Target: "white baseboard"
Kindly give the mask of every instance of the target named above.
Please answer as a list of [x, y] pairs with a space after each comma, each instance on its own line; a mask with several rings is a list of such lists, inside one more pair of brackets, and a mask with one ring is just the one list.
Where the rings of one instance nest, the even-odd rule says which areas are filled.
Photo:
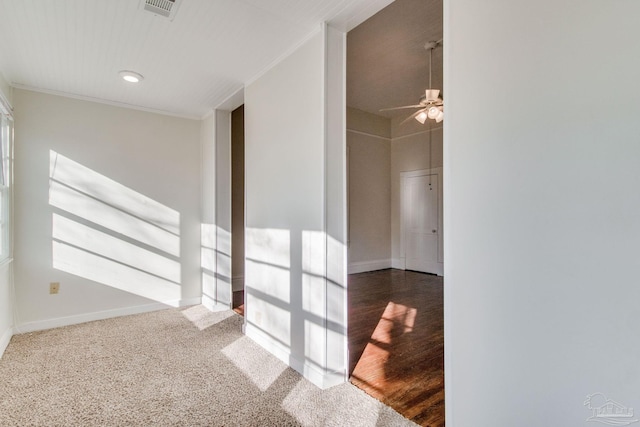
[[179, 307], [183, 307], [195, 305], [199, 305], [203, 302], [201, 297], [195, 297], [193, 298], [183, 299], [179, 301], [178, 305]]
[[205, 295], [203, 295], [202, 300], [202, 305], [210, 311], [213, 312], [218, 312], [223, 311], [230, 310], [231, 308], [230, 304], [225, 304], [217, 303], [216, 301], [209, 297]]
[[350, 263], [348, 267], [348, 274], [353, 274], [378, 270], [392, 268], [392, 259], [384, 259], [382, 260], [378, 260], [359, 262]]
[[407, 269], [406, 268], [405, 258], [395, 258], [391, 260], [391, 268], [403, 270]]
[[13, 335], [13, 328], [9, 327], [2, 335], [0, 338], [0, 358], [1, 358], [9, 343]]
[[273, 355], [299, 373], [305, 378], [318, 387], [322, 389], [326, 389], [343, 383], [347, 381], [346, 371], [342, 372], [325, 372], [318, 368], [291, 355], [290, 350], [288, 347], [272, 339], [264, 332], [254, 325], [246, 322], [244, 329], [245, 335], [250, 338]]
[[179, 307], [200, 304], [201, 298], [197, 298], [185, 299], [173, 302], [161, 303], [155, 303], [138, 306], [88, 313], [24, 323], [15, 328], [16, 332], [23, 333], [31, 332], [50, 329], [77, 324], [129, 315], [145, 313], [175, 307]]

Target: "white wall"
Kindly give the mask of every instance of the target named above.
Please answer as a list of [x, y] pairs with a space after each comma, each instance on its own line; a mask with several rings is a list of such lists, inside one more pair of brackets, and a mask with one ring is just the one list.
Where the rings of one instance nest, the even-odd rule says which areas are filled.
[[345, 257], [344, 242], [346, 210], [345, 204], [344, 79], [344, 34], [327, 29], [315, 34], [294, 52], [245, 88], [246, 243], [245, 297], [246, 307], [246, 333], [318, 385], [325, 387], [346, 380], [345, 310]]
[[216, 171], [215, 128], [215, 113], [212, 114], [202, 120], [200, 132], [201, 156], [201, 213], [202, 217], [201, 236], [201, 270], [202, 304], [211, 310], [219, 309], [217, 305], [216, 260], [216, 231], [215, 227], [216, 217], [216, 184], [215, 175]]
[[[38, 329], [157, 308], [200, 301], [200, 122], [16, 89], [14, 95], [16, 124], [15, 203], [15, 269], [19, 322], [22, 330]], [[59, 295], [49, 295], [49, 282], [61, 283]]]
[[11, 263], [3, 263], [0, 267], [0, 358], [9, 343], [9, 342], [13, 334], [13, 305], [14, 307], [13, 293], [11, 287], [11, 276], [10, 269], [12, 268]]
[[11, 87], [2, 74], [1, 72], [0, 75], [0, 94], [8, 101], [10, 105], [13, 105], [13, 91]]
[[203, 191], [202, 195], [203, 203], [202, 252], [201, 256], [203, 304], [212, 311], [226, 310], [231, 308], [232, 298], [232, 268], [231, 260], [232, 250], [231, 215], [231, 110], [216, 109], [211, 116], [203, 120], [201, 133], [202, 155], [202, 181]]
[[349, 155], [349, 272], [353, 273], [376, 270], [391, 267], [391, 204], [391, 123], [389, 119], [352, 108], [347, 108], [347, 144]]
[[[11, 276], [12, 262], [8, 261], [0, 265], [0, 357], [1, 357], [13, 333], [13, 314], [14, 302], [12, 288]], [[12, 90], [0, 73], [0, 94], [4, 97], [6, 101], [12, 104]]]
[[[442, 148], [443, 134], [441, 125], [429, 120], [423, 125], [414, 120], [404, 124], [399, 125], [406, 117], [402, 116], [392, 120], [391, 125], [391, 169], [390, 173], [391, 187], [391, 212], [390, 216], [391, 228], [391, 250], [392, 264], [394, 268], [405, 269], [405, 263], [402, 256], [401, 239], [401, 173], [404, 172], [442, 167]], [[446, 181], [446, 175], [442, 178]]]
[[217, 301], [220, 307], [230, 308], [232, 301], [232, 271], [231, 256], [232, 252], [231, 183], [231, 111], [215, 110], [216, 156], [215, 168], [216, 208], [216, 231], [217, 235], [216, 250], [216, 283]]
[[[346, 133], [346, 33], [329, 26], [323, 26], [324, 38], [323, 61], [325, 65], [324, 72], [324, 135], [325, 155], [324, 164], [325, 196], [324, 200], [326, 235], [326, 253], [324, 311], [319, 314], [324, 320], [326, 346], [324, 350], [326, 359], [324, 377], [321, 386], [328, 387], [346, 381], [348, 376], [347, 301], [347, 218]], [[303, 276], [303, 284], [312, 280], [312, 275]], [[307, 266], [312, 265], [312, 254], [307, 254]], [[303, 268], [305, 258], [303, 254]]]
[[[638, 243], [640, 239], [640, 143], [640, 95], [638, 51], [640, 3], [632, 1], [598, 1], [560, 2], [549, 0], [533, 2], [453, 0], [445, 3], [445, 89], [448, 110], [445, 124], [445, 318], [447, 426], [584, 426], [593, 412], [582, 404], [591, 393], [599, 392], [628, 407], [640, 409], [640, 331]], [[491, 115], [482, 114], [489, 103]]]

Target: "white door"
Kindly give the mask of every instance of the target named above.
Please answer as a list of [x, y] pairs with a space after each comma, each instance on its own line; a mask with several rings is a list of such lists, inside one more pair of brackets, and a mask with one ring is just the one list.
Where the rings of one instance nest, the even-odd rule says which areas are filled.
[[443, 275], [441, 219], [441, 176], [439, 170], [407, 172], [403, 177], [403, 199], [402, 208], [404, 236], [403, 235], [405, 262], [406, 269]]

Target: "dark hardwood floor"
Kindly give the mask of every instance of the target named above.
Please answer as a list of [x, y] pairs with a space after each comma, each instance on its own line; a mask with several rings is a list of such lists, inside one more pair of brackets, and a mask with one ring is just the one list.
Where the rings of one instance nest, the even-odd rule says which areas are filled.
[[349, 324], [348, 328], [351, 382], [369, 394], [387, 404], [406, 417], [423, 426], [437, 427], [444, 426], [444, 333], [443, 304], [443, 278], [416, 272], [389, 269], [372, 272], [350, 275], [348, 287], [349, 305]]
[[241, 291], [234, 291], [233, 294], [233, 299], [232, 304], [233, 310], [237, 313], [242, 316], [244, 316], [244, 292], [243, 290]]

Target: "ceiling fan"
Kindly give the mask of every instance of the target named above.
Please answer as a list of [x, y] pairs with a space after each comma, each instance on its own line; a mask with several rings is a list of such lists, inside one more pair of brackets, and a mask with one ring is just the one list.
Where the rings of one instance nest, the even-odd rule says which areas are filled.
[[443, 120], [444, 116], [443, 100], [439, 89], [432, 89], [432, 57], [434, 49], [442, 46], [442, 38], [441, 40], [428, 42], [425, 44], [424, 48], [429, 51], [429, 88], [425, 90], [425, 94], [420, 97], [418, 104], [382, 109], [378, 111], [389, 111], [416, 108], [420, 109], [408, 117], [401, 123], [401, 125], [414, 118], [423, 125], [428, 118], [432, 119], [439, 123]]

